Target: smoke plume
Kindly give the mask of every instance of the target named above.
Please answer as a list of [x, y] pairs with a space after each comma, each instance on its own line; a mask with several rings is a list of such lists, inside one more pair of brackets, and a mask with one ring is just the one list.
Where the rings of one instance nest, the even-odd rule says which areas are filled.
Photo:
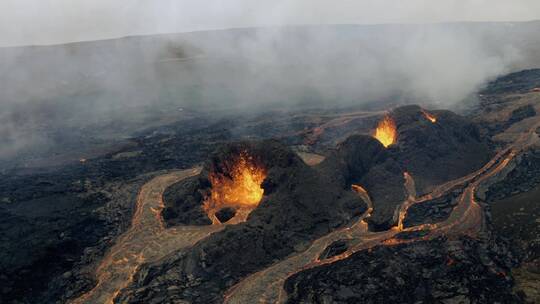
[[263, 111], [269, 108], [325, 107], [359, 105], [417, 103], [452, 109], [473, 98], [478, 89], [501, 74], [525, 68], [539, 67], [540, 22], [513, 23], [465, 23], [363, 26], [355, 25], [281, 26], [273, 27], [210, 31], [138, 37], [50, 46], [0, 48], [0, 104], [1, 134], [0, 160], [8, 161], [35, 151], [52, 153], [61, 145], [65, 150], [80, 137], [90, 144], [100, 144], [111, 138], [127, 137], [140, 128], [164, 117], [179, 116], [182, 111], [221, 112]]

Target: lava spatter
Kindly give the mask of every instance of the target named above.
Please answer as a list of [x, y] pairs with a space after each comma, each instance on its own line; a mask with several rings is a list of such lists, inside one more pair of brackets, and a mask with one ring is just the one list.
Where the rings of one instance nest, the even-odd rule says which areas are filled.
[[373, 137], [380, 141], [382, 145], [386, 148], [397, 142], [397, 128], [395, 123], [393, 119], [387, 114], [379, 123], [373, 135]]
[[226, 226], [189, 226], [175, 227], [166, 229], [160, 215], [164, 207], [162, 198], [163, 192], [169, 186], [182, 180], [200, 174], [200, 168], [173, 172], [156, 177], [144, 185], [139, 193], [135, 211], [130, 228], [122, 235], [118, 239], [115, 244], [103, 258], [95, 273], [97, 283], [94, 288], [72, 300], [71, 303], [76, 304], [105, 303], [112, 304], [122, 289], [127, 288], [142, 264], [153, 262], [171, 253], [187, 247], [193, 246], [196, 242], [224, 228]]
[[434, 115], [424, 110], [422, 110], [422, 113], [424, 117], [432, 123], [436, 123], [437, 121], [437, 117]]
[[216, 214], [220, 209], [228, 207], [237, 210], [237, 214], [243, 214], [244, 221], [251, 211], [257, 207], [263, 197], [264, 191], [261, 185], [266, 177], [266, 170], [262, 165], [258, 164], [252, 156], [247, 151], [243, 151], [238, 156], [233, 158], [230, 164], [225, 164], [224, 167], [228, 168], [227, 172], [214, 172], [210, 173], [209, 177], [211, 184], [211, 192], [204, 202], [203, 208], [214, 224], [220, 224], [219, 218], [217, 220]]

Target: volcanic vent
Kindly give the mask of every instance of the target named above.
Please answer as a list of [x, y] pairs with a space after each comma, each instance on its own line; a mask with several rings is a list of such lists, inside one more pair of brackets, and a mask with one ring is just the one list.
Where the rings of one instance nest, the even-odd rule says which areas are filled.
[[393, 144], [397, 142], [397, 128], [395, 123], [391, 116], [386, 115], [379, 123], [373, 135], [386, 148]]
[[228, 144], [218, 147], [211, 157], [205, 163], [200, 175], [192, 178], [186, 179], [168, 188], [164, 194], [164, 202], [166, 207], [162, 214], [168, 226], [185, 225], [237, 224], [246, 221], [248, 217], [266, 198], [277, 186], [280, 182], [278, 178], [272, 177], [272, 172], [277, 175], [284, 170], [294, 170], [298, 166], [305, 166], [302, 160], [294, 153], [275, 141], [265, 141], [263, 142], [240, 142]]
[[258, 206], [264, 194], [264, 190], [261, 186], [267, 174], [267, 170], [260, 160], [258, 160], [245, 149], [238, 154], [231, 155], [229, 159], [213, 165], [209, 174], [209, 178], [211, 185], [210, 193], [206, 198], [204, 202], [203, 208], [214, 225], [230, 220], [233, 216], [237, 216], [239, 221], [245, 221], [250, 212]]
[[398, 218], [397, 207], [407, 199], [405, 184], [404, 173], [414, 178], [414, 187], [409, 189], [422, 195], [426, 193], [435, 186], [468, 174], [482, 167], [490, 158], [491, 153], [487, 144], [482, 140], [474, 123], [463, 117], [448, 111], [428, 111], [416, 105], [409, 105], [394, 109], [380, 119], [371, 135], [353, 135], [337, 146], [335, 154], [328, 157], [328, 161], [323, 165], [337, 167], [331, 168], [337, 175], [341, 174], [348, 184], [360, 184], [367, 190], [374, 204], [374, 211], [368, 222], [373, 231], [387, 230], [396, 225]]

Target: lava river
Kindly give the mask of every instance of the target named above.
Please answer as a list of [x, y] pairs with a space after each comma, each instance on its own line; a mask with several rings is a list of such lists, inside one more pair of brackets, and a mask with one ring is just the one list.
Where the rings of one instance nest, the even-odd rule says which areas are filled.
[[[355, 253], [364, 250], [380, 245], [395, 245], [408, 242], [431, 239], [438, 236], [445, 235], [451, 237], [465, 234], [473, 236], [477, 235], [484, 227], [484, 219], [481, 206], [475, 200], [476, 191], [480, 185], [498, 174], [510, 163], [513, 158], [530, 145], [538, 140], [535, 130], [540, 127], [540, 123], [537, 123], [513, 143], [498, 153], [483, 167], [477, 171], [466, 176], [446, 183], [435, 188], [428, 194], [421, 197], [416, 197], [413, 177], [405, 172], [405, 188], [408, 193], [408, 197], [401, 207], [399, 213], [398, 225], [394, 229], [380, 232], [369, 232], [364, 220], [369, 216], [372, 210], [372, 205], [369, 196], [361, 186], [352, 187], [370, 206], [369, 211], [361, 218], [350, 226], [333, 232], [314, 241], [308, 249], [249, 276], [245, 278], [231, 288], [225, 293], [224, 302], [233, 304], [254, 303], [253, 299], [257, 299], [256, 303], [284, 303], [287, 297], [283, 287], [284, 282], [293, 275], [304, 270], [345, 259]], [[403, 222], [410, 207], [442, 196], [458, 188], [465, 189], [459, 198], [459, 203], [453, 210], [448, 219], [440, 223], [434, 224], [425, 224], [408, 228], [403, 228]], [[324, 250], [333, 242], [342, 239], [348, 240], [349, 248], [343, 253], [327, 259], [319, 259]], [[408, 239], [399, 239], [395, 237], [399, 232], [426, 230], [430, 232], [420, 237]]]
[[[248, 276], [227, 291], [223, 300], [227, 303], [253, 303], [255, 298], [261, 303], [281, 303], [287, 298], [282, 285], [288, 277], [303, 270], [345, 259], [356, 252], [380, 245], [390, 245], [432, 238], [441, 235], [477, 234], [483, 228], [483, 218], [481, 206], [475, 201], [475, 193], [479, 186], [502, 171], [513, 158], [529, 145], [539, 140], [534, 131], [540, 126], [537, 122], [529, 131], [523, 134], [512, 144], [500, 152], [481, 169], [469, 175], [436, 187], [432, 192], [421, 197], [416, 196], [413, 177], [405, 173], [405, 188], [409, 195], [400, 208], [397, 227], [388, 231], [378, 232], [369, 232], [365, 219], [369, 217], [373, 208], [368, 193], [359, 185], [353, 186], [353, 190], [368, 204], [369, 210], [359, 219], [348, 227], [334, 231], [314, 241], [309, 248], [254, 274]], [[131, 227], [121, 236], [103, 259], [96, 271], [97, 284], [93, 289], [76, 299], [71, 303], [113, 303], [116, 296], [131, 283], [135, 274], [143, 263], [156, 262], [171, 253], [191, 246], [210, 235], [223, 229], [226, 225], [190, 226], [182, 226], [166, 229], [162, 220], [161, 212], [164, 207], [162, 196], [166, 188], [177, 182], [200, 173], [200, 168], [196, 168], [164, 174], [153, 179], [142, 187], [138, 196]], [[463, 189], [459, 202], [448, 219], [442, 223], [403, 228], [403, 222], [410, 207], [444, 195], [458, 187]], [[331, 242], [343, 239], [349, 240], [348, 250], [341, 254], [327, 259], [318, 259]], [[396, 234], [405, 231], [426, 230], [430, 230], [429, 234], [416, 238], [404, 240], [395, 238]], [[226, 224], [238, 223], [232, 220]]]
[[[169, 186], [182, 180], [200, 174], [201, 168], [178, 171], [156, 177], [144, 185], [138, 194], [135, 212], [129, 229], [120, 237], [101, 262], [96, 271], [97, 284], [93, 289], [76, 299], [71, 303], [112, 303], [121, 290], [131, 283], [135, 274], [143, 263], [155, 262], [176, 251], [193, 246], [197, 242], [222, 229], [227, 225], [237, 224], [246, 220], [248, 215], [259, 203], [263, 195], [261, 184], [266, 175], [265, 169], [257, 165], [249, 154], [243, 152], [229, 163], [226, 175], [213, 172], [210, 176], [212, 187], [212, 192], [205, 202], [204, 208], [208, 215], [213, 221], [213, 225], [201, 226], [181, 226], [166, 228], [160, 213], [164, 210], [163, 193]], [[223, 224], [215, 217], [215, 212], [224, 207], [236, 207], [237, 211], [233, 218]]]

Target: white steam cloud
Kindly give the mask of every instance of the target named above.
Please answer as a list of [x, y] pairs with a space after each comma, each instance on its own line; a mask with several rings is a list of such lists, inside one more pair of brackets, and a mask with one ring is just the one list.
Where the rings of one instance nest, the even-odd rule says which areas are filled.
[[[67, 149], [80, 138], [90, 143], [100, 143], [104, 134], [108, 137], [126, 136], [161, 115], [173, 115], [178, 108], [201, 111], [242, 109], [263, 110], [273, 107], [356, 105], [371, 103], [418, 103], [453, 109], [472, 95], [488, 81], [508, 72], [540, 66], [540, 22], [505, 23], [475, 23], [365, 26], [341, 25], [274, 27], [188, 33], [42, 47], [22, 47], [0, 48], [0, 139], [0, 163], [33, 153], [53, 153], [60, 148]], [[88, 16], [75, 21], [81, 6], [73, 4], [64, 8], [61, 20], [65, 30], [61, 32], [49, 13], [39, 19], [43, 24], [43, 38], [35, 28], [24, 23], [20, 30], [8, 29], [3, 25], [27, 18], [28, 12], [13, 12], [18, 6], [9, 1], [0, 5], [0, 14], [6, 14], [1, 6], [10, 8], [13, 13], [10, 19], [1, 18], [4, 44], [56, 42], [139, 33], [251, 25], [267, 24], [318, 23], [348, 23], [359, 22], [351, 12], [356, 11], [369, 22], [377, 10], [381, 22], [404, 21], [442, 21], [440, 10], [425, 1], [410, 1], [418, 5], [393, 4], [408, 16], [405, 20], [385, 9], [376, 1], [362, 1], [363, 7], [346, 0], [339, 6], [318, 0], [290, 2], [276, 1], [264, 15], [260, 3], [240, 1], [227, 2], [211, 1], [213, 5], [188, 5], [189, 1], [180, 1], [188, 11], [180, 21], [173, 19], [181, 10], [180, 4], [172, 5], [163, 16], [166, 0], [142, 16], [140, 9], [130, 4], [116, 11], [98, 9], [104, 1], [88, 6], [89, 13], [101, 16], [99, 20]], [[477, 10], [476, 19], [507, 19], [498, 9], [481, 12], [477, 4], [487, 1], [472, 1], [471, 9], [452, 18], [467, 19]], [[526, 9], [539, 4], [526, 1], [509, 9], [506, 1], [491, 1], [491, 7], [505, 8], [519, 19], [532, 17]], [[437, 3], [452, 12], [463, 10], [454, 0]], [[122, 18], [126, 12], [136, 12], [138, 17]], [[78, 29], [72, 33], [69, 23]], [[141, 1], [142, 8], [151, 2]], [[87, 32], [80, 29], [81, 24], [86, 26]]]

